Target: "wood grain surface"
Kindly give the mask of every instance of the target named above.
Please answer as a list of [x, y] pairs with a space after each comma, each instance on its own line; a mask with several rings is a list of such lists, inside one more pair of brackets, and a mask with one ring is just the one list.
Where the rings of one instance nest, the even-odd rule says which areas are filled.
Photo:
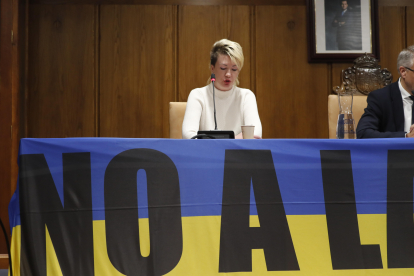
[[237, 42], [242, 46], [245, 59], [243, 67], [239, 75], [240, 87], [246, 88], [254, 90], [251, 86], [250, 78], [252, 74], [250, 66], [252, 57], [251, 52], [250, 7], [246, 6], [179, 6], [178, 35], [178, 56], [177, 60], [178, 66], [178, 97], [179, 101], [187, 101], [188, 96], [192, 89], [205, 86], [210, 76], [210, 51], [213, 44], [217, 41], [224, 38]]
[[410, 0], [378, 0], [378, 4], [381, 6], [391, 6], [395, 7], [397, 6], [401, 7], [410, 6], [414, 6], [414, 1]]
[[307, 59], [306, 26], [306, 8], [301, 6], [285, 6], [281, 7], [269, 6], [257, 6], [256, 11], [256, 61], [256, 79], [258, 107], [263, 127], [263, 138], [321, 138], [328, 137], [327, 102], [327, 97], [330, 92], [328, 77], [328, 64], [308, 64]]
[[306, 0], [155, 0], [157, 1], [151, 0], [31, 0], [31, 3], [36, 4], [83, 4], [106, 5], [198, 5], [202, 6], [211, 5], [306, 5]]
[[29, 66], [28, 93], [28, 137], [72, 137], [95, 136], [94, 77], [95, 48], [94, 5], [32, 5], [30, 9], [29, 22], [30, 29], [29, 34]]
[[406, 47], [406, 40], [405, 17], [405, 7], [379, 7], [379, 19], [380, 41], [380, 58], [381, 56], [380, 64], [382, 68], [387, 68], [392, 74], [395, 82], [399, 77], [397, 69], [397, 58], [400, 51]]
[[333, 63], [332, 66], [332, 74], [331, 76], [332, 80], [332, 84], [330, 87], [330, 93], [334, 92], [333, 91], [333, 87], [339, 86], [343, 83], [341, 83], [341, 78], [342, 70], [346, 70], [348, 68], [353, 66], [353, 63]]
[[137, 138], [152, 137], [169, 137], [168, 122], [168, 103], [175, 100], [175, 72], [174, 59], [175, 49], [174, 18], [173, 18], [175, 6], [147, 6], [110, 5], [101, 7], [100, 80], [100, 136], [111, 137], [133, 137]]
[[[208, 5], [306, 5], [306, 0], [155, 0], [157, 1], [151, 0], [31, 0], [30, 2], [33, 4], [86, 4], [103, 5], [107, 4], [124, 5], [203, 5], [201, 6]], [[378, 0], [379, 6], [414, 6], [414, 1], [410, 0]]]
[[[12, 1], [0, 0], [0, 115], [1, 113], [0, 120], [0, 217], [9, 233], [8, 212], [8, 203], [10, 199], [12, 171], [14, 164], [11, 163], [12, 157], [12, 134], [11, 130], [13, 115], [12, 111], [13, 85], [12, 73], [13, 63], [13, 47], [11, 41], [11, 31], [13, 28], [13, 8]], [[0, 253], [7, 253], [5, 239], [0, 237]], [[0, 262], [0, 268], [5, 268], [4, 266], [5, 262]]]
[[[407, 26], [406, 35], [406, 46], [414, 45], [414, 6], [409, 6], [411, 7], [406, 7], [406, 28]], [[414, 5], [414, 1], [412, 1], [413, 3]]]

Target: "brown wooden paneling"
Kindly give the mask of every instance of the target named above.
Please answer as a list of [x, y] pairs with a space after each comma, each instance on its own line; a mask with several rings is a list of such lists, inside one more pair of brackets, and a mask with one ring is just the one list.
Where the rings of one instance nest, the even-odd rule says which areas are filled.
[[243, 67], [239, 75], [240, 87], [255, 90], [250, 84], [251, 70], [250, 66], [251, 62], [250, 19], [250, 7], [246, 6], [180, 6], [179, 11], [178, 68], [179, 101], [187, 101], [188, 96], [192, 89], [205, 86], [207, 81], [210, 76], [210, 71], [209, 67], [210, 59], [209, 53], [213, 44], [220, 39], [225, 38], [238, 42], [242, 46], [245, 59]]
[[113, 5], [111, 4], [120, 5], [203, 5], [201, 6], [210, 5], [306, 5], [306, 0], [154, 0], [90, 0], [31, 0], [30, 2], [33, 4], [84, 4], [107, 5]]
[[[18, 143], [20, 136], [19, 126], [20, 112], [20, 92], [24, 91], [25, 83], [25, 52], [27, 48], [25, 44], [26, 24], [26, 1], [22, 0], [16, 1], [0, 0], [0, 103], [0, 209], [0, 216], [6, 230], [9, 235], [8, 204], [11, 197], [15, 190], [17, 178], [17, 163]], [[8, 267], [8, 254], [0, 254], [0, 269], [4, 269]], [[0, 253], [7, 253], [6, 247], [4, 239], [0, 240]]]
[[28, 31], [27, 27], [28, 17], [28, 0], [19, 0], [17, 1], [13, 1], [13, 41], [12, 43], [13, 47], [12, 86], [12, 128], [11, 163], [11, 170], [10, 189], [9, 193], [10, 199], [16, 189], [18, 176], [18, 155], [20, 139], [26, 136], [26, 126], [25, 122], [26, 114], [26, 107], [25, 103], [27, 82], [27, 35]]
[[8, 269], [9, 267], [9, 263], [8, 254], [0, 254], [0, 269]]
[[380, 41], [380, 64], [382, 68], [387, 68], [393, 75], [395, 81], [398, 79], [399, 75], [396, 67], [397, 59], [399, 52], [404, 48], [406, 44], [405, 39], [405, 7], [379, 7], [379, 19]]
[[379, 7], [380, 6], [404, 6], [414, 6], [414, 1], [410, 0], [378, 0]]
[[94, 95], [95, 109], [95, 136], [100, 136], [100, 6], [95, 6], [94, 8], [95, 16], [94, 14], [95, 23], [94, 21], [95, 29], [95, 43], [94, 56], [96, 57], [94, 63], [95, 68], [94, 81], [95, 91]]
[[[406, 29], [407, 38], [407, 42], [406, 40], [407, 46], [414, 45], [414, 7], [407, 7], [406, 10], [406, 24], [407, 30]], [[414, 5], [414, 1], [412, 1], [413, 3]]]
[[340, 86], [341, 84], [341, 76], [342, 70], [344, 70], [348, 68], [353, 66], [353, 63], [333, 63], [332, 66], [332, 85], [330, 85], [330, 91], [328, 92], [332, 93], [333, 91], [333, 87]]
[[43, 5], [31, 5], [29, 19], [29, 48], [28, 119], [28, 137], [66, 137], [95, 136], [94, 99], [94, 63], [95, 59], [94, 52], [94, 7], [90, 5], [61, 5], [57, 6]]
[[[91, 4], [99, 5], [112, 4], [118, 4], [151, 5], [306, 5], [306, 0], [155, 0], [157, 1], [151, 0], [31, 0], [30, 2], [33, 4]], [[414, 6], [414, 1], [410, 0], [378, 0], [378, 6]]]
[[301, 6], [258, 6], [256, 10], [256, 26], [257, 30], [256, 49], [256, 79], [258, 107], [263, 126], [263, 138], [328, 138], [327, 102], [327, 97], [330, 91], [328, 79], [328, 64], [308, 64], [307, 59], [306, 26], [306, 8]]
[[146, 6], [138, 5], [134, 6], [121, 5], [117, 6], [101, 6], [100, 84], [100, 135], [116, 137], [169, 137], [168, 120], [168, 103], [175, 100], [174, 45], [174, 6]]
[[[11, 133], [12, 119], [12, 102], [13, 90], [12, 71], [13, 63], [12, 54], [13, 52], [11, 38], [11, 31], [13, 27], [12, 23], [13, 13], [13, 2], [8, 0], [0, 0], [0, 217], [5, 225], [7, 232], [9, 232], [8, 221], [8, 204], [10, 199], [11, 187], [11, 174], [12, 166], [11, 162], [12, 158], [12, 137]], [[7, 253], [5, 239], [0, 237], [0, 253]], [[5, 262], [0, 262], [0, 268], [5, 268]]]
[[[157, 1], [151, 0], [31, 0], [30, 2], [33, 4], [90, 4], [100, 5], [109, 4], [114, 4], [155, 5], [306, 5], [306, 0], [155, 0]], [[414, 1], [410, 0], [378, 0], [379, 6], [414, 6]]]

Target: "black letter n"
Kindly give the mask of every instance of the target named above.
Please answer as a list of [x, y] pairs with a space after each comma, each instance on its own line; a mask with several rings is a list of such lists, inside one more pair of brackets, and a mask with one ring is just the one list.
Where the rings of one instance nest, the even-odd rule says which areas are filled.
[[60, 199], [46, 160], [43, 154], [29, 154], [20, 156], [20, 179], [19, 184], [21, 219], [21, 275], [29, 275], [46, 276], [46, 251], [45, 230], [47, 226], [63, 275], [94, 275], [92, 213], [91, 176], [90, 159], [90, 153], [66, 153], [62, 155], [63, 161], [64, 207]]
[[[220, 249], [219, 272], [228, 272], [252, 271], [252, 249], [264, 249], [265, 258], [268, 271], [299, 270], [299, 267], [290, 233], [271, 154], [270, 150], [226, 150], [224, 174]], [[249, 227], [250, 192], [252, 182], [260, 224], [260, 227]]]

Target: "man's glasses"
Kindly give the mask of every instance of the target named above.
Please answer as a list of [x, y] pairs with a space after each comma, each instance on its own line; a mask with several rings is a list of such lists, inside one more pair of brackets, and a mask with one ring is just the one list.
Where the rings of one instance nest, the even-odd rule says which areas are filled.
[[407, 67], [403, 67], [410, 71], [414, 72], [414, 70]]

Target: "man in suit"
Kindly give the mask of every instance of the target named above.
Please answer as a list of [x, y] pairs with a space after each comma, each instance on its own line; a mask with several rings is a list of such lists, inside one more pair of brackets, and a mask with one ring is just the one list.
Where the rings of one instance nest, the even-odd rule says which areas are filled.
[[341, 1], [341, 6], [342, 10], [337, 13], [332, 23], [332, 26], [337, 28], [337, 42], [338, 50], [362, 50], [362, 43], [361, 22], [360, 13], [354, 13], [348, 5], [348, 0]]
[[378, 90], [372, 92], [368, 95], [367, 100], [368, 105], [358, 124], [357, 131], [357, 138], [388, 138], [399, 137], [414, 138], [414, 115], [413, 111], [414, 89], [414, 44], [400, 52], [397, 62], [397, 66], [400, 77], [398, 81]]

